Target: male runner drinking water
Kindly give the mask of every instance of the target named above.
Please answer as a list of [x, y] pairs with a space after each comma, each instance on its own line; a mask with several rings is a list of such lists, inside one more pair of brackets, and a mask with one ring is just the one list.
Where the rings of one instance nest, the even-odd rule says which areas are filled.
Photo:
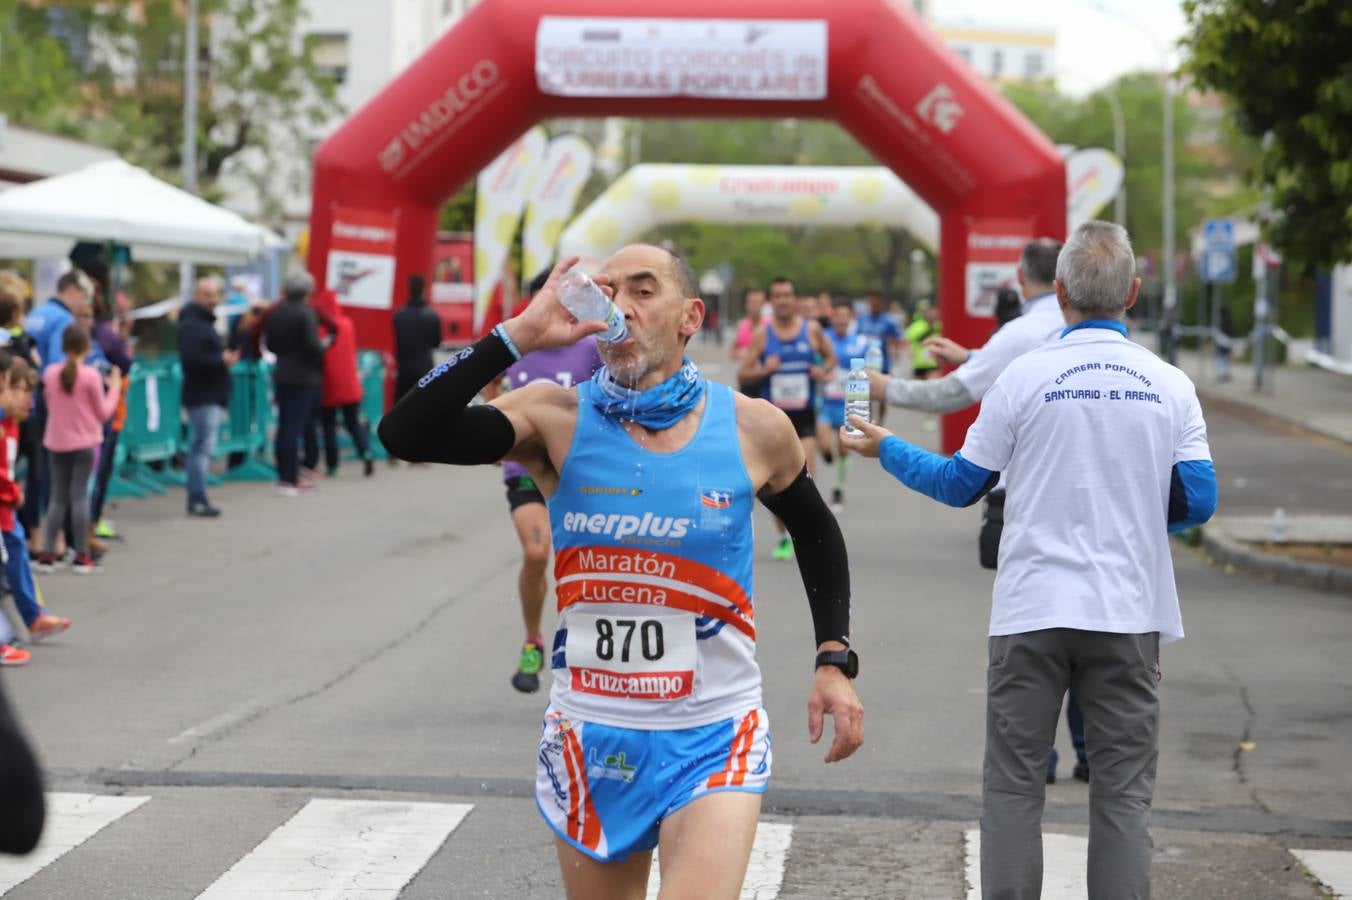
[[862, 744], [862, 709], [850, 681], [859, 663], [848, 647], [850, 603], [845, 546], [838, 526], [807, 475], [802, 444], [782, 411], [707, 381], [683, 353], [705, 314], [694, 274], [684, 262], [661, 248], [631, 245], [614, 254], [596, 280], [610, 290], [629, 327], [627, 339], [600, 347], [607, 367], [574, 390], [542, 382], [509, 393], [485, 406], [467, 406], [476, 393], [518, 357], [540, 349], [567, 345], [606, 329], [602, 322], [576, 322], [559, 303], [554, 286], [577, 259], [564, 261], [525, 311], [427, 375], [380, 423], [380, 437], [390, 452], [405, 459], [471, 465], [511, 459], [524, 465], [549, 504], [560, 620], [551, 662], [555, 675], [537, 759], [537, 804], [556, 837], [565, 890], [570, 898], [644, 897], [653, 848], [661, 846], [663, 898], [736, 898], [744, 877], [771, 763], [768, 729], [755, 654], [756, 621], [752, 595], [752, 502], [756, 497], [783, 521], [792, 535], [813, 618], [818, 656], [808, 703], [810, 739], [820, 739], [824, 714], [833, 716], [836, 735], [826, 761], [845, 759]]

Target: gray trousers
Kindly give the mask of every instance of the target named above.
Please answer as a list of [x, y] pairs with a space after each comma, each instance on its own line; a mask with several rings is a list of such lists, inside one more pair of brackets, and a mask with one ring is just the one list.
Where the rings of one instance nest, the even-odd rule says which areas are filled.
[[1089, 900], [1149, 900], [1152, 845], [1148, 830], [1158, 754], [1157, 633], [1121, 634], [1060, 629], [990, 637], [987, 700], [987, 738], [983, 777], [983, 810], [981, 822], [981, 884], [983, 900], [1039, 900], [1043, 874], [1041, 827], [1048, 763], [1062, 701], [1068, 688], [1075, 690], [1084, 718], [1090, 773], [1090, 823], [1087, 879]]
[[88, 554], [90, 518], [89, 484], [94, 462], [94, 447], [70, 452], [50, 452], [51, 489], [50, 500], [44, 525], [44, 552], [52, 554], [57, 533], [62, 529], [67, 512], [71, 514], [72, 541], [77, 555]]

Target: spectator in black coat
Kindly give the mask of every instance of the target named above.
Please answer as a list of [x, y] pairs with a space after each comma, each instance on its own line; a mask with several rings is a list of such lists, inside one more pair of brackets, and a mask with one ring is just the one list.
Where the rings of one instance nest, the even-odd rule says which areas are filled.
[[319, 403], [322, 384], [324, 346], [319, 338], [317, 314], [307, 301], [314, 292], [314, 280], [308, 273], [300, 272], [287, 277], [283, 291], [283, 300], [270, 311], [264, 327], [264, 338], [267, 349], [276, 356], [274, 384], [278, 413], [278, 422], [275, 447], [279, 477], [277, 489], [282, 496], [294, 497], [314, 491], [314, 483], [300, 478], [299, 444], [306, 423]]
[[397, 373], [395, 396], [396, 401], [415, 385], [434, 365], [433, 353], [442, 343], [442, 322], [436, 312], [430, 308], [424, 295], [425, 281], [422, 275], [414, 274], [408, 278], [409, 297], [405, 306], [393, 314], [393, 324]]
[[216, 328], [215, 308], [220, 302], [222, 293], [220, 280], [214, 276], [199, 278], [195, 285], [192, 301], [183, 308], [179, 318], [179, 354], [183, 372], [182, 402], [187, 411], [191, 434], [191, 442], [185, 466], [187, 477], [187, 513], [193, 517], [213, 518], [221, 512], [210, 503], [207, 494], [207, 476], [220, 428], [226, 414], [231, 388], [230, 368], [239, 358], [238, 352], [224, 349], [222, 339]]

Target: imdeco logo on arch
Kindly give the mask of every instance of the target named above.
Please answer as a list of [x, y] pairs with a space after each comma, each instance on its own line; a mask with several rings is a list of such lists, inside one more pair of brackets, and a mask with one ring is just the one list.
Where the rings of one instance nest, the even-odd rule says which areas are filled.
[[435, 138], [462, 113], [470, 108], [491, 88], [500, 82], [501, 72], [497, 63], [490, 59], [481, 59], [463, 74], [440, 95], [433, 99], [415, 119], [411, 120], [380, 154], [379, 161], [383, 170], [391, 173], [405, 162], [408, 151], [416, 151]]

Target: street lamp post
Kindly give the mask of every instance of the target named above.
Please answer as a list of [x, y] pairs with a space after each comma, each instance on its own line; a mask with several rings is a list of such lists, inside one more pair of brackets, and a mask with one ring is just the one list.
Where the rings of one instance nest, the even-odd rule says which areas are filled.
[[[196, 127], [197, 119], [199, 42], [198, 33], [198, 0], [189, 0], [187, 7], [184, 66], [184, 130], [182, 150], [182, 170], [184, 190], [197, 194], [197, 142]], [[180, 266], [181, 294], [185, 301], [189, 298], [194, 274], [193, 262], [183, 261]]]
[[1161, 328], [1161, 348], [1169, 362], [1174, 365], [1177, 361], [1177, 333], [1178, 317], [1176, 276], [1174, 260], [1175, 248], [1174, 181], [1174, 85], [1168, 49], [1151, 30], [1132, 17], [1095, 0], [1091, 4], [1094, 9], [1128, 24], [1140, 31], [1156, 48], [1160, 55], [1163, 80], [1162, 88], [1163, 98], [1162, 206], [1163, 232], [1162, 264], [1164, 272], [1163, 320]]
[[[1099, 91], [1109, 106], [1113, 118], [1114, 138], [1114, 153], [1126, 170], [1125, 121], [1119, 97], [1113, 89], [1105, 87]], [[1124, 179], [1117, 193], [1114, 203], [1114, 221], [1125, 228], [1126, 225], [1126, 185], [1124, 172]]]
[[[1126, 116], [1122, 114], [1122, 100], [1114, 89], [1104, 85], [1090, 96], [1102, 97], [1113, 119], [1113, 152], [1124, 169], [1126, 168]], [[1113, 200], [1113, 221], [1126, 228], [1126, 178], [1124, 173], [1122, 184]], [[1082, 72], [1066, 69], [1060, 69], [1061, 76], [1071, 76], [1092, 84], [1092, 79]]]

